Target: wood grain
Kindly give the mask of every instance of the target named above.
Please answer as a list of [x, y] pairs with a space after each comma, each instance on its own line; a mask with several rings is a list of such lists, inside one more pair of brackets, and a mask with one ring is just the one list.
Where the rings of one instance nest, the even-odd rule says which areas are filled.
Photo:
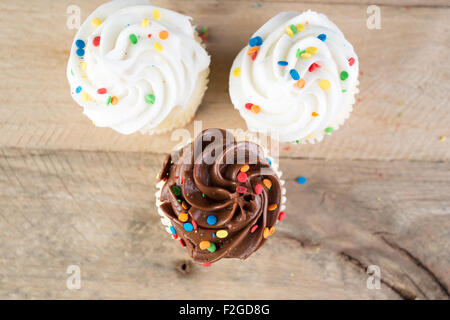
[[[159, 0], [153, 2], [195, 17], [194, 24], [210, 27], [208, 50], [212, 56], [210, 87], [196, 118], [202, 121], [204, 127], [245, 128], [245, 123], [231, 105], [228, 94], [228, 72], [234, 57], [253, 32], [269, 18], [280, 11], [313, 9], [326, 14], [339, 26], [354, 45], [361, 61], [360, 98], [351, 117], [343, 127], [318, 145], [300, 146], [282, 146], [282, 155], [292, 157], [305, 157], [339, 159], [380, 159], [449, 160], [450, 154], [449, 143], [440, 141], [440, 136], [450, 136], [449, 92], [450, 88], [448, 54], [450, 48], [449, 21], [450, 10], [447, 1], [404, 1], [389, 5], [390, 1], [374, 1], [381, 4], [382, 26], [381, 30], [367, 30], [366, 25], [366, 1], [351, 0], [322, 2], [272, 1], [239, 1], [197, 0], [187, 1], [175, 0], [165, 1]], [[152, 137], [139, 135], [124, 136], [107, 129], [94, 127], [71, 98], [65, 75], [65, 68], [75, 30], [66, 28], [66, 8], [73, 1], [17, 1], [1, 1], [0, 40], [8, 44], [0, 47], [2, 57], [13, 57], [0, 60], [2, 86], [0, 88], [0, 147], [87, 150], [143, 151], [163, 153], [175, 146], [169, 134]], [[102, 0], [90, 1], [78, 1], [84, 19]], [[186, 127], [192, 131], [192, 124]]]
[[[184, 249], [165, 232], [155, 211], [154, 184], [163, 156], [148, 153], [87, 152], [4, 149], [0, 157], [0, 298], [20, 298], [100, 298], [247, 299], [309, 299], [314, 298], [357, 299], [388, 298], [449, 299], [450, 257], [448, 243], [450, 224], [450, 172], [447, 164], [428, 162], [337, 161], [282, 159], [281, 167], [284, 172], [288, 190], [287, 219], [278, 225], [273, 239], [246, 261], [223, 260], [209, 268], [191, 264]], [[81, 289], [73, 291], [66, 289], [66, 270], [69, 265], [80, 265], [82, 278]], [[366, 289], [367, 275], [365, 271], [368, 265], [378, 265], [381, 269], [382, 284], [380, 290]], [[306, 185], [295, 184], [296, 175], [304, 175], [309, 179]]]

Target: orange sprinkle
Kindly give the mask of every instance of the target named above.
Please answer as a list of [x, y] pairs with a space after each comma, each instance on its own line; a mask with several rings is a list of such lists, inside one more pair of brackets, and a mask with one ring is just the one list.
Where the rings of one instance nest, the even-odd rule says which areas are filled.
[[240, 171], [243, 172], [247, 172], [249, 169], [250, 168], [249, 165], [245, 165], [241, 167]]
[[263, 235], [264, 238], [267, 238], [273, 234], [275, 230], [273, 226], [269, 229], [267, 226], [264, 230]]
[[168, 31], [164, 30], [160, 32], [159, 35], [160, 39], [164, 40], [168, 38], [169, 36], [169, 35]]
[[276, 209], [277, 208], [277, 204], [270, 204], [268, 208], [268, 210], [272, 211]]
[[179, 221], [184, 222], [188, 221], [188, 214], [184, 213], [180, 213], [182, 214], [178, 215], [178, 219]]
[[182, 204], [182, 208], [186, 210], [188, 209], [188, 204], [187, 206], [186, 202], [183, 201]]
[[261, 108], [257, 105], [252, 105], [251, 109], [251, 113], [252, 112], [256, 114], [258, 114], [261, 110]]
[[114, 95], [111, 99], [111, 103], [112, 105], [116, 105], [118, 102], [118, 98], [115, 96]]
[[205, 250], [207, 250], [210, 246], [211, 245], [209, 241], [203, 240], [205, 241], [201, 241], [199, 245], [200, 247], [200, 249]]
[[306, 83], [304, 79], [300, 79], [296, 82], [296, 86], [301, 89], [302, 88], [305, 86], [305, 82]]
[[253, 46], [255, 47], [251, 47], [247, 52], [248, 55], [251, 55], [258, 51], [260, 47], [258, 46]]
[[311, 115], [313, 116], [311, 117], [317, 117], [318, 115], [318, 113], [314, 112], [313, 111]]
[[272, 187], [272, 183], [271, 180], [267, 179], [265, 179], [264, 178], [263, 183], [266, 187], [268, 189], [270, 189]]

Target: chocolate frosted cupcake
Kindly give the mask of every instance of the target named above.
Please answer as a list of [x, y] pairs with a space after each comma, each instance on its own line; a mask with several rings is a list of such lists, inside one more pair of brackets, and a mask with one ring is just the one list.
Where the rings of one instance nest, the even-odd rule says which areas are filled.
[[218, 129], [209, 129], [204, 131], [185, 147], [167, 156], [159, 177], [158, 190], [156, 194], [158, 211], [168, 232], [184, 246], [193, 260], [206, 266], [222, 258], [236, 258], [245, 259], [261, 247], [274, 232], [276, 221], [285, 218], [284, 208], [285, 196], [284, 181], [280, 180], [281, 173], [274, 162], [257, 143], [241, 136], [235, 136], [229, 131]]

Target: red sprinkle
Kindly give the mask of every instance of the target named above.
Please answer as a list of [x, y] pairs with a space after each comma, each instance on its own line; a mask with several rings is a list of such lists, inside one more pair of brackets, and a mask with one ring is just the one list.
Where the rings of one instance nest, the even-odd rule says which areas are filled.
[[242, 183], [246, 182], [248, 177], [246, 173], [244, 172], [240, 172], [237, 176], [238, 181]]
[[310, 71], [308, 72], [312, 72], [316, 69], [321, 67], [316, 63], [312, 63], [314, 64], [311, 64], [308, 70]]
[[348, 59], [349, 65], [352, 66], [354, 65], [355, 61], [356, 60], [352, 57]]
[[148, 34], [148, 38], [151, 38], [152, 36], [152, 34]]
[[93, 44], [96, 48], [97, 47], [100, 45], [100, 41], [101, 37], [100, 36], [96, 36], [93, 40]]
[[179, 240], [180, 244], [184, 247], [186, 247], [186, 245], [183, 239], [180, 238]]
[[192, 223], [194, 230], [197, 230], [197, 224], [195, 220], [192, 220]]
[[256, 186], [255, 184], [254, 191], [255, 193], [259, 195], [260, 194], [262, 193], [263, 187], [261, 184], [257, 184]]
[[256, 232], [255, 231], [258, 227], [258, 225], [254, 225], [251, 229], [250, 232], [252, 233]]
[[283, 211], [282, 210], [279, 214], [278, 219], [280, 221], [284, 220], [286, 216], [286, 213]]
[[97, 90], [97, 93], [100, 94], [106, 94], [107, 93], [107, 89], [105, 88], [101, 88]]
[[247, 103], [246, 105], [245, 103], [245, 107], [247, 110], [251, 110], [251, 107], [254, 105], [251, 103]]
[[207, 267], [211, 266], [211, 263], [207, 262], [208, 263], [203, 263], [202, 266]]
[[183, 176], [181, 179], [181, 184], [183, 184]]
[[258, 53], [258, 51], [255, 51], [252, 56], [252, 60], [254, 61], [255, 60]]
[[240, 193], [244, 193], [247, 192], [247, 188], [242, 186], [238, 186], [236, 189], [236, 192]]
[[178, 239], [178, 235], [176, 234], [174, 235], [173, 236], [173, 237], [175, 240]]

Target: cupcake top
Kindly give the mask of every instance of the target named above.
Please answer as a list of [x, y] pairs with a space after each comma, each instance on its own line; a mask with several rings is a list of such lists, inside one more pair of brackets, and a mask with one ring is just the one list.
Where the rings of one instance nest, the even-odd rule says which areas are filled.
[[282, 12], [271, 19], [254, 34], [247, 45], [236, 58], [232, 67], [229, 81], [231, 98], [234, 105], [240, 112], [250, 130], [269, 133], [282, 141], [293, 141], [301, 139], [314, 139], [332, 131], [345, 119], [354, 101], [354, 95], [358, 81], [358, 59], [351, 44], [346, 40], [342, 32], [325, 15], [309, 11], [301, 14], [297, 12]]
[[273, 235], [275, 222], [279, 216], [283, 198], [283, 191], [278, 174], [265, 157], [261, 147], [249, 141], [237, 141], [230, 132], [219, 129], [209, 129], [202, 132], [194, 141], [184, 148], [168, 156], [158, 178], [164, 181], [159, 198], [159, 207], [171, 222], [170, 230], [175, 238], [179, 239], [195, 262], [208, 264], [223, 258], [236, 258], [245, 259], [263, 245], [269, 236]]
[[77, 33], [73, 42], [67, 69], [67, 74], [74, 100], [84, 108], [84, 113], [98, 126], [111, 128], [123, 134], [129, 134], [140, 130], [156, 128], [176, 106], [186, 107], [191, 96], [200, 73], [208, 68], [211, 59], [197, 39], [195, 30], [190, 22], [191, 18], [172, 11], [150, 5], [147, 0], [117, 0], [101, 5], [86, 20]]

